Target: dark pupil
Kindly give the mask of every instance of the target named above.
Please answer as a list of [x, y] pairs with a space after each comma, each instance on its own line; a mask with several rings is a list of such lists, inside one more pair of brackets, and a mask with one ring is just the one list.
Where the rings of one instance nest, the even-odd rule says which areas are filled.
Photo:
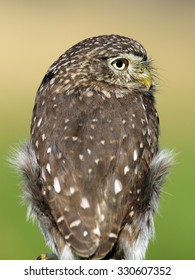
[[116, 66], [119, 68], [121, 68], [123, 65], [123, 61], [121, 60], [117, 60], [116, 62]]

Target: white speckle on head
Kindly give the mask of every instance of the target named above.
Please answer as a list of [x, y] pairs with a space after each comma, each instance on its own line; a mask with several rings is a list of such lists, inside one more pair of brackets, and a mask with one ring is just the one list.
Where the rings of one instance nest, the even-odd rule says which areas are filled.
[[90, 205], [88, 199], [85, 197], [84, 196], [81, 200], [80, 206], [84, 209], [90, 208]]
[[123, 140], [127, 138], [127, 134], [124, 134], [123, 136]]
[[137, 167], [136, 165], [134, 172], [136, 176], [138, 172]]
[[37, 124], [37, 127], [39, 127], [42, 121], [42, 118], [40, 118]]
[[92, 91], [88, 91], [84, 94], [88, 97], [89, 97], [93, 96], [93, 92]]
[[100, 142], [103, 146], [105, 144], [105, 140], [101, 140]]
[[67, 130], [68, 126], [66, 124], [64, 127], [64, 130]]
[[51, 153], [51, 147], [48, 147], [47, 152], [48, 154]]
[[138, 157], [138, 154], [136, 149], [135, 148], [133, 155], [133, 160], [136, 161]]
[[59, 223], [63, 221], [65, 219], [63, 218], [65, 217], [61, 216], [57, 219], [57, 223]]
[[95, 125], [93, 124], [92, 123], [90, 127], [92, 127], [90, 128], [94, 130], [95, 129]]
[[129, 166], [127, 164], [124, 168], [124, 175], [126, 175], [129, 171]]
[[98, 227], [96, 227], [93, 231], [93, 233], [97, 235], [98, 236], [102, 235], [101, 234], [100, 231]]
[[85, 230], [83, 233], [83, 235], [85, 238], [88, 234], [89, 233]]
[[117, 235], [114, 233], [109, 233], [108, 237], [109, 235], [109, 238], [117, 238]]
[[94, 140], [94, 137], [91, 135], [89, 136], [90, 140]]
[[145, 112], [146, 110], [144, 103], [142, 103], [142, 106], [143, 108]]
[[75, 227], [81, 224], [81, 220], [77, 220], [73, 221], [70, 225], [70, 229], [71, 228]]
[[84, 158], [83, 154], [79, 154], [79, 158], [82, 162]]
[[137, 193], [138, 195], [141, 191], [140, 187], [138, 190], [137, 188]]
[[52, 188], [49, 184], [47, 187], [47, 188], [49, 192]]
[[93, 119], [92, 120], [93, 124], [94, 123], [98, 122], [98, 120], [99, 119], [95, 118]]
[[91, 174], [92, 173], [92, 169], [90, 167], [88, 170], [88, 174]]
[[140, 143], [140, 148], [143, 148], [143, 142]]
[[125, 124], [126, 122], [125, 118], [124, 120], [123, 118], [122, 123]]
[[87, 149], [88, 154], [91, 155], [91, 150], [89, 149]]
[[54, 184], [53, 185], [56, 192], [58, 193], [62, 190], [61, 189], [60, 183], [57, 177], [54, 177]]
[[131, 116], [135, 118], [135, 114], [131, 114], [133, 115]]
[[78, 139], [78, 137], [76, 136], [74, 137], [73, 135], [72, 139], [73, 141], [77, 141]]
[[135, 124], [133, 122], [132, 124], [132, 128], [134, 129], [135, 128]]
[[51, 167], [49, 163], [47, 163], [46, 167], [46, 171], [47, 170], [50, 175], [51, 173]]
[[122, 187], [123, 189], [121, 181], [117, 179], [115, 179], [114, 184], [114, 190], [115, 194], [118, 194], [120, 191], [121, 193]]

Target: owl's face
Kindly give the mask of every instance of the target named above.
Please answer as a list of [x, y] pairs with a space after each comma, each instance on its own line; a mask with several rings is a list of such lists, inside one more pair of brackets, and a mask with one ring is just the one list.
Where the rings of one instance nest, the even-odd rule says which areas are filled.
[[122, 86], [130, 89], [138, 85], [146, 87], [148, 91], [154, 83], [152, 76], [152, 71], [149, 59], [141, 57], [131, 53], [120, 53], [117, 55], [109, 56], [109, 52], [107, 57], [103, 58], [93, 57], [95, 58], [90, 60], [93, 62], [89, 62], [90, 66], [90, 72], [92, 75], [92, 79], [99, 81], [103, 81], [112, 85]]

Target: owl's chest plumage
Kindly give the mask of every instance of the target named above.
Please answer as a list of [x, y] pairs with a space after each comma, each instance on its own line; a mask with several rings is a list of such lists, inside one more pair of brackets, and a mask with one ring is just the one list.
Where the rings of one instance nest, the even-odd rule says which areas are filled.
[[[153, 102], [149, 97], [140, 95], [128, 95], [118, 98], [114, 96], [108, 97], [93, 93], [87, 95], [65, 96], [61, 93], [52, 100], [52, 96], [40, 96], [34, 111], [32, 126], [32, 144], [40, 166], [43, 183], [42, 193], [49, 204], [55, 220], [60, 220], [65, 214], [65, 225], [59, 224], [60, 231], [65, 235], [75, 251], [84, 256], [86, 253], [81, 253], [84, 246], [80, 236], [85, 235], [85, 241], [90, 230], [88, 243], [95, 243], [91, 250], [87, 249], [87, 254], [92, 254], [99, 248], [96, 254], [98, 258], [104, 256], [112, 247], [123, 223], [130, 220], [139, 213], [142, 202], [141, 195], [143, 182], [153, 156], [157, 152], [158, 132], [158, 119]], [[78, 227], [68, 228], [76, 221], [80, 221]], [[107, 234], [107, 238], [103, 240], [101, 245], [101, 237]], [[50, 102], [44, 102], [44, 98], [50, 98]]]

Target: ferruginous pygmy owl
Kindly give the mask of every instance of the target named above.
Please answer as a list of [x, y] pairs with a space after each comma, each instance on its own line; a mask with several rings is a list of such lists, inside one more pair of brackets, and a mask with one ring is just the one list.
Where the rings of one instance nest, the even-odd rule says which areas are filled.
[[15, 163], [24, 178], [23, 191], [29, 206], [29, 215], [36, 218], [47, 243], [60, 259], [143, 259], [147, 248], [148, 242], [154, 231], [153, 217], [157, 207], [159, 195], [172, 161], [172, 154], [165, 150], [158, 151], [159, 120], [155, 107], [155, 85], [152, 64], [143, 45], [132, 39], [117, 35], [104, 35], [87, 39], [75, 45], [64, 53], [48, 70], [39, 88], [36, 96], [32, 119], [30, 140], [28, 144], [22, 145], [17, 153]]

